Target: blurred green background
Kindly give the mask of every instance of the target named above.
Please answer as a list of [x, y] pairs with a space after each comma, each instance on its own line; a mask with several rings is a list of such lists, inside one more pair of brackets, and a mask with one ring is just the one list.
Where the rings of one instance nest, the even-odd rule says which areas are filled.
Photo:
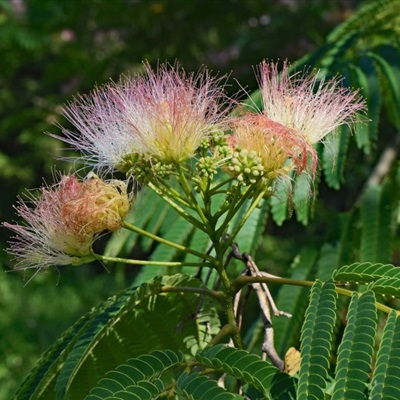
[[[227, 91], [233, 94], [242, 86], [251, 92], [257, 87], [253, 69], [263, 58], [296, 60], [320, 47], [331, 30], [350, 16], [365, 2], [352, 0], [129, 0], [0, 0], [0, 168], [1, 196], [0, 221], [11, 221], [15, 219], [13, 208], [17, 195], [27, 188], [39, 187], [43, 181], [52, 182], [52, 167], [68, 170], [69, 166], [55, 159], [63, 154], [63, 145], [43, 132], [59, 133], [56, 122], [65, 124], [59, 114], [63, 104], [78, 93], [86, 93], [95, 85], [118, 79], [121, 74], [130, 74], [140, 69], [144, 59], [155, 65], [160, 61], [178, 61], [188, 71], [197, 71], [202, 64], [220, 75], [229, 74]], [[31, 273], [13, 272], [6, 252], [0, 251], [0, 400], [9, 399], [42, 352], [77, 318], [99, 302], [128, 284], [130, 273], [121, 269], [107, 271], [100, 265], [51, 269], [32, 278]], [[5, 248], [10, 233], [4, 227], [0, 231], [1, 249]]]

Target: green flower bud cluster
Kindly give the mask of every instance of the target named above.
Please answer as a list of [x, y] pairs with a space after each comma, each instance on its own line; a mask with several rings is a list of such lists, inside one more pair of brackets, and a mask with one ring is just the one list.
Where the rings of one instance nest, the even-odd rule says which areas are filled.
[[252, 150], [250, 151], [243, 149], [244, 150], [237, 149], [233, 154], [228, 168], [231, 174], [235, 175], [240, 183], [244, 185], [249, 185], [254, 183], [258, 181], [264, 174], [264, 168], [261, 157], [258, 156], [256, 152]]
[[123, 161], [118, 164], [118, 169], [122, 172], [126, 174], [127, 176], [131, 175], [133, 176], [142, 183], [146, 183], [149, 181], [149, 177], [156, 175], [160, 177], [165, 177], [175, 173], [175, 168], [173, 164], [160, 161], [153, 159], [148, 159], [137, 153], [132, 153], [123, 157]]
[[214, 134], [212, 137], [212, 142], [214, 146], [223, 146], [227, 144], [225, 133], [224, 131], [219, 131], [215, 133]]
[[124, 156], [122, 161], [117, 165], [117, 169], [122, 172], [126, 174], [127, 176], [132, 175], [138, 180], [139, 180], [143, 183], [149, 182], [147, 176], [152, 173], [152, 167], [151, 163], [147, 160], [145, 160], [143, 156], [137, 153], [131, 153]]
[[163, 178], [176, 173], [176, 168], [173, 163], [167, 163], [159, 161], [154, 164], [150, 165], [152, 166], [152, 173], [155, 175]]
[[199, 152], [204, 151], [208, 151], [210, 147], [210, 140], [207, 138], [203, 138], [201, 142], [199, 147], [197, 151]]
[[201, 157], [198, 161], [196, 167], [200, 174], [200, 175], [205, 176], [211, 178], [217, 171], [217, 160], [213, 157], [207, 156], [205, 157]]
[[122, 157], [123, 160], [119, 162], [116, 166], [116, 169], [128, 175], [133, 172], [136, 168], [136, 166], [142, 162], [143, 158], [140, 154], [136, 153], [128, 153]]
[[214, 156], [221, 160], [221, 159], [230, 158], [231, 158], [232, 154], [232, 151], [230, 147], [225, 144], [223, 145], [217, 145], [214, 149]]

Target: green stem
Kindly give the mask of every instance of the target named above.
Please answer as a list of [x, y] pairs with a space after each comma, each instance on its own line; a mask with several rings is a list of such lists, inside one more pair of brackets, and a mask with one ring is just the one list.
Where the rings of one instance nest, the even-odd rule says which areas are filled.
[[166, 286], [162, 286], [164, 287], [160, 288], [160, 292], [166, 293], [169, 292], [174, 292], [193, 293], [201, 295], [205, 295], [213, 298], [217, 300], [221, 303], [223, 303], [225, 299], [225, 295], [223, 292], [219, 291], [211, 290], [207, 288], [186, 287]]
[[179, 175], [180, 181], [180, 182], [185, 193], [190, 199], [194, 209], [196, 211], [200, 218], [203, 224], [206, 228], [207, 229], [207, 233], [211, 233], [211, 228], [208, 220], [204, 214], [203, 210], [202, 209], [197, 201], [196, 197], [193, 192], [192, 188], [189, 184], [187, 180], [186, 176], [183, 171], [180, 164], [177, 164], [176, 167]]
[[[237, 186], [233, 197], [226, 208], [222, 208], [215, 214], [215, 218], [219, 218], [224, 213], [228, 210], [228, 212], [223, 222], [219, 227], [217, 232], [215, 236], [220, 238], [223, 237], [227, 230], [229, 224], [233, 218], [243, 205], [248, 199], [252, 192], [255, 186], [248, 187], [242, 194], [240, 186]], [[225, 248], [224, 252], [226, 250], [226, 246]]]
[[[161, 197], [180, 215], [193, 225], [199, 229], [207, 233], [208, 233], [206, 228], [202, 223], [202, 222], [198, 220], [189, 214], [171, 199], [172, 198], [168, 196], [168, 194], [158, 188], [154, 183], [150, 182], [149, 181], [148, 186]], [[187, 207], [191, 208], [190, 206]]]
[[275, 283], [292, 285], [296, 286], [311, 287], [315, 284], [313, 281], [298, 280], [286, 278], [276, 277], [254, 276], [240, 276], [233, 281], [231, 285], [231, 289], [233, 293], [236, 293], [242, 289], [243, 287], [253, 283]]
[[[254, 277], [250, 276], [240, 276], [233, 281], [231, 286], [231, 290], [236, 293], [242, 288], [247, 285], [253, 283], [275, 283], [306, 287], [312, 287], [315, 282], [311, 281], [300, 280], [296, 280], [287, 278], [258, 276]], [[353, 291], [339, 287], [336, 287], [336, 292], [341, 295], [344, 295], [348, 297], [351, 297], [353, 293], [357, 293], [360, 297], [363, 293]], [[399, 312], [379, 302], [375, 302], [377, 309], [389, 314], [392, 310]]]
[[204, 263], [199, 263], [173, 262], [155, 261], [147, 260], [143, 260], [127, 259], [123, 258], [106, 256], [94, 253], [93, 252], [93, 256], [97, 259], [103, 261], [115, 262], [133, 265], [137, 265], [158, 266], [177, 266], [181, 267], [186, 266], [190, 266], [197, 267], [204, 266]]
[[230, 335], [234, 344], [236, 348], [243, 348], [244, 344], [241, 336], [240, 331], [237, 325], [236, 317], [234, 309], [234, 300], [235, 294], [232, 290], [231, 283], [226, 270], [224, 266], [223, 259], [224, 251], [221, 251], [221, 246], [223, 242], [215, 243], [214, 242], [216, 254], [219, 261], [216, 267], [218, 273], [222, 284], [225, 288], [226, 292], [226, 297], [223, 305], [228, 324], [232, 329]]
[[238, 328], [229, 324], [225, 324], [214, 338], [209, 342], [207, 346], [212, 346], [217, 344], [221, 342], [224, 338], [225, 337], [229, 335], [230, 336], [234, 335]]
[[219, 232], [224, 232], [227, 226], [233, 217], [240, 208], [243, 203], [247, 200], [246, 192], [242, 194], [240, 186], [236, 186], [233, 196], [226, 202], [229, 204], [224, 205], [215, 213], [214, 218], [218, 219], [224, 214], [228, 211], [227, 215], [226, 215], [224, 220], [219, 229]]
[[228, 323], [233, 329], [231, 333], [231, 337], [235, 347], [240, 349], [244, 348], [244, 345], [243, 340], [241, 336], [240, 331], [237, 325], [235, 312], [234, 314], [233, 301], [234, 297], [228, 294], [225, 303], [225, 312], [228, 322]]
[[[358, 296], [362, 296], [362, 292], [357, 292], [345, 289], [340, 287], [336, 287], [336, 290], [338, 294], [344, 295], [350, 297], [351, 297], [353, 293], [357, 293]], [[379, 302], [375, 302], [377, 309], [378, 309], [388, 314], [394, 309], [391, 308]], [[398, 313], [400, 312], [398, 310], [394, 310]]]
[[196, 256], [202, 259], [209, 261], [212, 266], [216, 266], [216, 262], [215, 258], [204, 253], [202, 253], [184, 246], [160, 237], [144, 230], [134, 225], [124, 221], [123, 227], [127, 229], [149, 238], [153, 240], [162, 244], [167, 245], [176, 249]]
[[158, 188], [161, 184], [163, 188], [162, 192], [163, 194], [169, 196], [167, 197], [173, 198], [177, 201], [182, 205], [189, 208], [192, 208], [190, 203], [175, 189], [162, 179], [158, 179], [156, 180], [152, 180], [151, 182], [153, 186]]
[[231, 182], [236, 180], [235, 178], [231, 177], [230, 178], [216, 185], [209, 191], [209, 195], [212, 196], [218, 193], [222, 192], [226, 192], [226, 190], [219, 191], [219, 188], [221, 188]]
[[231, 244], [245, 223], [264, 196], [267, 191], [268, 191], [268, 187], [266, 185], [265, 188], [259, 193], [257, 197], [253, 199], [251, 204], [250, 206], [243, 217], [239, 222], [234, 229], [230, 234], [228, 240], [225, 241], [224, 246], [224, 250], [226, 250]]

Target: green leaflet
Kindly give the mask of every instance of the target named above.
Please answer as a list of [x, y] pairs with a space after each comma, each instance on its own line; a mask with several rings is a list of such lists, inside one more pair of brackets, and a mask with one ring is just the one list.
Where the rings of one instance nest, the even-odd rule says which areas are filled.
[[344, 180], [343, 174], [346, 161], [350, 135], [349, 128], [347, 125], [342, 125], [336, 134], [329, 137], [329, 143], [326, 144], [323, 149], [323, 158], [322, 156], [324, 175], [328, 186], [337, 190], [339, 189]]
[[297, 400], [314, 399], [319, 400], [324, 398], [324, 391], [327, 385], [329, 362], [333, 329], [335, 323], [336, 303], [337, 296], [333, 282], [328, 282], [323, 285], [320, 281], [316, 281], [311, 291], [310, 298], [310, 302], [306, 312], [305, 320], [302, 328], [301, 341], [301, 364], [299, 374], [299, 381], [297, 391]]
[[384, 45], [379, 48], [377, 52], [371, 52], [368, 54], [374, 61], [384, 80], [384, 87], [387, 91], [387, 96], [383, 96], [386, 101], [386, 105], [392, 122], [398, 129], [400, 126], [400, 116], [398, 110], [398, 106], [400, 103], [400, 88], [399, 84], [400, 74], [400, 53], [398, 49], [392, 46]]
[[198, 372], [193, 374], [184, 373], [178, 378], [176, 389], [177, 394], [183, 396], [187, 399], [194, 400], [206, 400], [210, 399], [221, 400], [243, 400], [244, 398], [237, 394], [230, 393], [218, 385], [217, 381], [211, 380]]
[[252, 385], [263, 393], [266, 399], [288, 399], [293, 398], [295, 389], [296, 380], [288, 375], [280, 371], [269, 362], [261, 360], [259, 356], [247, 352], [247, 351], [225, 346], [226, 345], [219, 345], [207, 347], [197, 354], [196, 359], [203, 365], [234, 376], [244, 382]]
[[161, 379], [162, 375], [167, 371], [174, 367], [179, 366], [184, 360], [182, 352], [174, 352], [170, 350], [163, 351], [154, 351], [149, 354], [129, 359], [124, 363], [117, 366], [114, 370], [110, 371], [99, 381], [97, 386], [92, 389], [89, 395], [85, 397], [85, 400], [105, 399], [114, 396], [113, 398], [119, 398], [119, 397], [146, 400], [155, 398], [165, 390], [165, 386], [169, 385], [169, 380]]
[[386, 262], [390, 261], [392, 228], [391, 224], [392, 210], [391, 203], [388, 197], [388, 193], [379, 186], [374, 185], [370, 185], [363, 194], [361, 208], [361, 220], [362, 226], [360, 252], [360, 261], [381, 262]]
[[296, 217], [298, 221], [302, 223], [303, 225], [307, 225], [309, 220], [312, 209], [313, 202], [312, 201], [312, 190], [310, 178], [307, 173], [303, 172], [301, 175], [296, 178], [293, 191], [293, 201], [294, 209], [296, 213]]
[[272, 217], [275, 223], [280, 227], [283, 223], [289, 216], [289, 207], [290, 207], [288, 194], [290, 190], [290, 182], [282, 179], [277, 181], [276, 185], [276, 189], [274, 193], [270, 199], [271, 211]]
[[65, 363], [67, 357], [83, 334], [95, 323], [96, 319], [115, 305], [127, 298], [131, 293], [131, 289], [127, 289], [116, 296], [112, 297], [96, 308], [82, 317], [57, 340], [53, 346], [43, 354], [36, 366], [32, 371], [13, 398], [13, 400], [31, 398], [36, 398], [53, 400], [56, 382], [58, 378], [60, 369]]
[[398, 314], [393, 310], [389, 315], [384, 331], [380, 347], [378, 352], [376, 365], [372, 381], [372, 388], [369, 400], [377, 400], [396, 399], [400, 398], [400, 377], [399, 373], [400, 357], [399, 351], [400, 345], [400, 319]]
[[191, 315], [196, 308], [198, 296], [192, 296], [187, 298], [180, 293], [171, 293], [167, 296], [157, 296], [162, 285], [177, 286], [197, 286], [202, 284], [194, 278], [181, 275], [163, 278], [158, 278], [135, 289], [130, 288], [118, 296], [110, 299], [102, 306], [88, 313], [62, 340], [43, 357], [43, 364], [27, 379], [26, 385], [14, 399], [23, 399], [27, 393], [46, 393], [46, 397], [39, 395], [44, 399], [55, 399], [55, 394], [48, 389], [57, 390], [57, 399], [77, 399], [88, 393], [95, 384], [106, 372], [120, 364], [133, 355], [139, 355], [153, 350], [166, 348], [186, 350], [185, 337], [199, 337], [197, 324], [192, 319], [188, 319], [180, 326], [184, 318]]
[[374, 263], [365, 262], [363, 263], [354, 263], [350, 265], [346, 265], [342, 267], [335, 271], [333, 275], [333, 279], [338, 282], [368, 283], [375, 281], [383, 277], [389, 278], [396, 277], [400, 277], [400, 269], [390, 264]]
[[347, 315], [347, 323], [341, 343], [339, 347], [335, 375], [335, 382], [333, 390], [332, 400], [341, 400], [346, 398], [357, 399], [367, 399], [368, 393], [368, 386], [372, 364], [372, 359], [374, 352], [374, 346], [377, 323], [377, 315], [375, 303], [375, 297], [372, 292], [368, 291], [359, 296], [354, 292]]
[[[298, 336], [302, 325], [304, 312], [307, 306], [309, 289], [296, 286], [285, 285], [281, 287], [275, 300], [278, 308], [291, 314], [293, 318], [287, 318], [280, 316], [273, 319], [275, 346], [278, 353], [283, 357], [289, 347], [297, 345]], [[290, 274], [291, 279], [306, 280], [308, 279], [317, 259], [318, 251], [314, 248], [305, 248], [301, 253], [296, 256], [291, 267]]]

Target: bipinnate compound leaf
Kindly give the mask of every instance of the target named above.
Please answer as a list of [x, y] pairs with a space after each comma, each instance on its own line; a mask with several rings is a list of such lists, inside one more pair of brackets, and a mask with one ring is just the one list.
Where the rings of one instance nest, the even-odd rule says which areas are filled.
[[[275, 348], [279, 354], [285, 354], [288, 348], [292, 346], [297, 345], [299, 333], [304, 320], [303, 316], [308, 304], [308, 290], [310, 289], [292, 285], [284, 285], [279, 290], [278, 294], [275, 299], [278, 309], [283, 310], [293, 316], [291, 318], [275, 317], [273, 319], [274, 334]], [[311, 247], [302, 250], [295, 258], [289, 271], [289, 278], [296, 280], [307, 280], [309, 277], [318, 257], [318, 249]]]
[[302, 358], [299, 375], [299, 381], [297, 389], [297, 399], [300, 400], [312, 399], [319, 400], [324, 398], [324, 391], [327, 385], [330, 354], [331, 356], [332, 335], [335, 322], [336, 302], [337, 296], [334, 284], [330, 282], [323, 283], [317, 280], [311, 290], [309, 305], [305, 314], [305, 320], [302, 328], [300, 353]]
[[372, 388], [369, 399], [372, 400], [394, 400], [400, 398], [400, 316], [396, 311], [392, 311], [389, 315], [385, 326], [381, 343], [378, 353], [375, 369], [372, 379]]
[[[14, 397], [16, 400], [30, 398], [51, 399], [73, 399], [84, 398], [105, 374], [130, 358], [162, 349], [182, 350], [188, 352], [185, 339], [190, 337], [192, 342], [201, 336], [198, 323], [190, 317], [197, 308], [198, 296], [185, 296], [180, 292], [159, 295], [165, 285], [170, 286], [200, 287], [202, 283], [195, 278], [184, 275], [176, 275], [167, 277], [157, 277], [137, 288], [129, 288], [117, 296], [112, 297], [100, 307], [93, 310], [85, 316], [70, 330], [43, 356], [43, 360], [27, 379], [25, 383]], [[192, 346], [201, 347], [204, 343], [192, 344]]]
[[400, 297], [400, 269], [390, 264], [372, 263], [356, 263], [339, 268], [333, 275], [335, 281], [355, 283], [368, 283], [368, 289], [377, 294], [385, 295], [395, 297]]
[[133, 359], [128, 359], [125, 363], [118, 366], [113, 370], [108, 372], [103, 379], [102, 377], [97, 386], [92, 389], [89, 395], [85, 397], [85, 400], [90, 400], [105, 399], [111, 396], [117, 397], [123, 395], [123, 398], [138, 398], [144, 400], [156, 398], [164, 391], [166, 385], [170, 382], [161, 380], [164, 373], [174, 367], [179, 366], [179, 364], [184, 362], [184, 355], [180, 352], [174, 352], [169, 349], [164, 351], [155, 351], [147, 355], [143, 355]]
[[388, 190], [383, 187], [375, 185], [370, 185], [366, 190], [362, 197], [361, 210], [361, 234], [360, 257], [360, 261], [373, 262], [387, 262], [390, 260], [391, 248], [391, 228], [392, 212], [391, 203], [388, 197]]
[[333, 273], [333, 277], [334, 281], [338, 282], [361, 283], [368, 283], [376, 281], [381, 278], [400, 278], [400, 269], [390, 264], [364, 262], [362, 263], [354, 263], [350, 265], [346, 265], [340, 268]]
[[196, 359], [204, 366], [215, 369], [223, 373], [229, 374], [244, 383], [250, 384], [260, 391], [266, 398], [281, 400], [294, 398], [295, 393], [296, 379], [291, 377], [287, 374], [282, 372], [274, 366], [268, 361], [264, 361], [257, 355], [248, 353], [249, 352], [220, 344], [214, 346], [206, 347], [196, 355]]
[[340, 127], [340, 133], [331, 137], [328, 145], [324, 146], [323, 151], [323, 167], [325, 179], [329, 187], [333, 188], [337, 190], [339, 189], [344, 180], [343, 174], [346, 161], [347, 151], [349, 143], [350, 134], [348, 125], [344, 125]]
[[54, 399], [55, 391], [55, 386], [61, 369], [65, 362], [67, 357], [74, 347], [79, 339], [95, 322], [98, 317], [108, 312], [112, 314], [109, 308], [115, 308], [115, 305], [126, 300], [132, 294], [132, 289], [128, 289], [109, 299], [83, 316], [70, 328], [46, 351], [23, 383], [13, 397], [16, 400], [30, 398], [39, 398], [44, 400], [48, 399], [50, 400]]
[[360, 296], [356, 293], [353, 294], [347, 316], [347, 323], [341, 343], [338, 350], [338, 356], [335, 374], [335, 382], [333, 391], [332, 400], [352, 399], [357, 400], [367, 399], [368, 395], [368, 386], [372, 365], [372, 360], [374, 353], [374, 346], [377, 322], [377, 315], [375, 303], [375, 297], [373, 292], [367, 291]]
[[379, 75], [384, 81], [385, 97], [388, 113], [392, 123], [398, 128], [400, 127], [400, 117], [398, 111], [398, 105], [400, 102], [400, 88], [399, 84], [400, 74], [400, 52], [398, 48], [390, 45], [382, 45], [374, 52], [369, 52], [368, 54], [373, 60], [379, 71]]
[[180, 376], [177, 382], [176, 389], [176, 393], [186, 399], [195, 400], [206, 400], [210, 399], [221, 400], [244, 400], [244, 397], [229, 392], [225, 389], [219, 386], [217, 380], [211, 380], [206, 376], [200, 374], [199, 372], [191, 373], [183, 372]]
[[368, 116], [370, 121], [358, 123], [355, 135], [358, 147], [363, 148], [365, 153], [369, 153], [371, 148], [378, 136], [378, 124], [380, 119], [381, 103], [381, 91], [378, 74], [374, 63], [372, 59], [366, 55], [365, 55], [359, 59], [359, 70], [361, 71], [358, 76], [359, 87], [361, 88], [361, 94], [367, 102]]

